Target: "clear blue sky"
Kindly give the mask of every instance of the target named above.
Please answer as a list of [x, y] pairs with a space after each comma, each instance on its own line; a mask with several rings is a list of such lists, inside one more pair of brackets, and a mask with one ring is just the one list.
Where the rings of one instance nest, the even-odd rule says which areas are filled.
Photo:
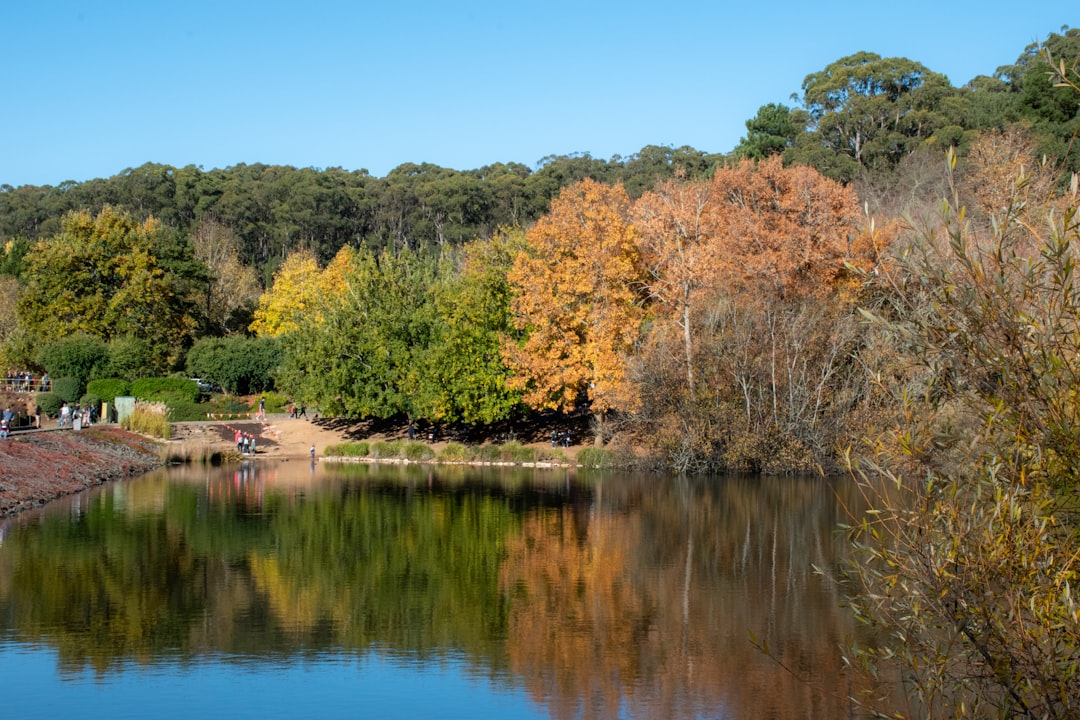
[[1014, 61], [1026, 45], [1075, 22], [1058, 2], [1025, 6], [989, 1], [879, 3], [867, 2], [776, 2], [527, 0], [432, 2], [425, 0], [292, 1], [10, 0], [1, 12], [0, 185], [47, 184], [109, 176], [146, 162], [214, 168], [254, 162], [366, 170], [379, 177], [404, 162], [427, 162], [462, 170], [510, 160], [533, 167], [544, 155], [586, 152], [602, 159], [633, 154], [645, 145], [691, 146], [705, 152], [728, 152], [745, 132], [745, 123], [765, 102], [790, 102], [805, 76], [859, 49], [918, 61], [959, 85]]

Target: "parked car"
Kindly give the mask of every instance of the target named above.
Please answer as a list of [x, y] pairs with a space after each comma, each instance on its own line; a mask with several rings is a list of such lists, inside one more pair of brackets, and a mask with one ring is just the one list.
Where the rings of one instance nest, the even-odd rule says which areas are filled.
[[214, 391], [215, 387], [214, 384], [201, 378], [189, 378], [196, 383], [198, 390], [202, 393], [208, 394]]

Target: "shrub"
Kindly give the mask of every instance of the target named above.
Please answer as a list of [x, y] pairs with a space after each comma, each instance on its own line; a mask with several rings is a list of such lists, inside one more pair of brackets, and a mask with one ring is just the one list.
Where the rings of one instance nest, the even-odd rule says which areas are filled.
[[438, 459], [447, 462], [466, 462], [472, 459], [474, 454], [468, 447], [463, 444], [456, 442], [448, 442], [438, 455]]
[[129, 392], [137, 398], [148, 401], [171, 398], [177, 401], [182, 399], [196, 404], [199, 398], [199, 391], [195, 382], [186, 378], [166, 377], [155, 377], [153, 378], [143, 378], [133, 381]]
[[170, 410], [170, 417], [173, 422], [178, 422], [204, 420], [206, 419], [206, 410], [204, 406], [197, 403], [193, 403], [185, 399], [173, 399], [171, 400], [165, 400]]
[[365, 457], [369, 455], [370, 445], [366, 442], [347, 442], [343, 443], [328, 445], [323, 451], [323, 455], [331, 457]]
[[502, 451], [501, 446], [492, 444], [488, 444], [473, 447], [473, 459], [486, 462], [497, 462], [502, 460]]
[[433, 459], [436, 456], [434, 450], [426, 444], [421, 442], [409, 441], [411, 442], [405, 442], [402, 448], [402, 453], [404, 457], [411, 461], [424, 461]]
[[581, 448], [577, 455], [577, 463], [582, 466], [596, 468], [609, 468], [613, 466], [613, 457], [611, 452], [602, 448], [592, 447]]
[[153, 349], [148, 340], [127, 336], [111, 340], [107, 347], [107, 359], [97, 370], [97, 376], [108, 378], [123, 378], [130, 381], [138, 378], [156, 375], [166, 369], [162, 367], [155, 361]]
[[84, 391], [82, 382], [78, 377], [60, 377], [53, 381], [52, 388], [52, 392], [58, 395], [62, 401], [72, 404], [76, 403], [82, 395]]
[[126, 380], [118, 378], [109, 378], [90, 381], [87, 385], [87, 393], [91, 393], [99, 397], [102, 402], [106, 402], [113, 403], [118, 396], [128, 396], [130, 389], [130, 383]]
[[373, 443], [370, 447], [370, 455], [374, 458], [385, 458], [400, 457], [401, 453], [402, 441], [394, 440], [396, 441], [380, 441]]
[[278, 413], [283, 412], [289, 401], [288, 397], [279, 393], [267, 392], [261, 394], [254, 399], [249, 408], [251, 411], [257, 411], [260, 398], [265, 399], [266, 413]]
[[42, 411], [48, 418], [56, 418], [64, 401], [56, 392], [43, 392], [37, 394], [36, 400]]
[[534, 462], [536, 455], [534, 449], [523, 445], [517, 441], [508, 441], [501, 446], [501, 457], [504, 461], [521, 463], [526, 462]]
[[78, 401], [80, 405], [93, 407], [100, 411], [102, 403], [102, 399], [97, 395], [88, 392], [81, 397]]

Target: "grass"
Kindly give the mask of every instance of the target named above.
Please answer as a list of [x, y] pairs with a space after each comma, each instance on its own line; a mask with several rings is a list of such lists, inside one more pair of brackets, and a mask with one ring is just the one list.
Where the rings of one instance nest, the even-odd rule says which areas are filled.
[[128, 430], [161, 439], [170, 439], [171, 433], [170, 410], [164, 402], [149, 402], [137, 401], [134, 409], [124, 420], [122, 426]]
[[242, 461], [242, 455], [234, 449], [215, 449], [210, 445], [204, 442], [186, 442], [179, 445], [165, 446], [160, 447], [160, 459], [167, 464], [192, 464], [219, 465], [238, 462]]
[[[345, 442], [326, 446], [322, 453], [326, 457], [385, 459], [405, 459], [415, 463], [433, 460], [449, 463], [461, 463], [480, 462], [520, 464], [542, 462], [565, 463], [569, 460], [561, 448], [535, 448], [524, 445], [517, 441], [511, 441], [501, 444], [488, 444], [476, 446], [468, 446], [458, 442], [449, 442], [436, 454], [432, 447], [422, 441], [391, 440], [387, 441], [371, 441]], [[598, 451], [605, 459], [605, 467], [610, 466], [607, 451]]]

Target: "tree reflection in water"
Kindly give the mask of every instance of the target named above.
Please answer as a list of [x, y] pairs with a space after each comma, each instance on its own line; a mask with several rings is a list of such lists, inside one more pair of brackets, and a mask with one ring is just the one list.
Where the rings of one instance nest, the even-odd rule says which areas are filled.
[[841, 508], [855, 501], [847, 485], [805, 478], [666, 478], [500, 469], [353, 466], [312, 473], [305, 463], [225, 469], [173, 469], [71, 498], [5, 524], [0, 547], [0, 636], [55, 647], [64, 673], [91, 668], [103, 676], [132, 661], [149, 665], [214, 657], [239, 662], [339, 654], [363, 656], [376, 651], [423, 665], [450, 656], [463, 659], [478, 675], [509, 686], [521, 685], [551, 717], [838, 717], [849, 713], [849, 692], [838, 649], [855, 630], [834, 588], [812, 569], [836, 567], [843, 552]]

